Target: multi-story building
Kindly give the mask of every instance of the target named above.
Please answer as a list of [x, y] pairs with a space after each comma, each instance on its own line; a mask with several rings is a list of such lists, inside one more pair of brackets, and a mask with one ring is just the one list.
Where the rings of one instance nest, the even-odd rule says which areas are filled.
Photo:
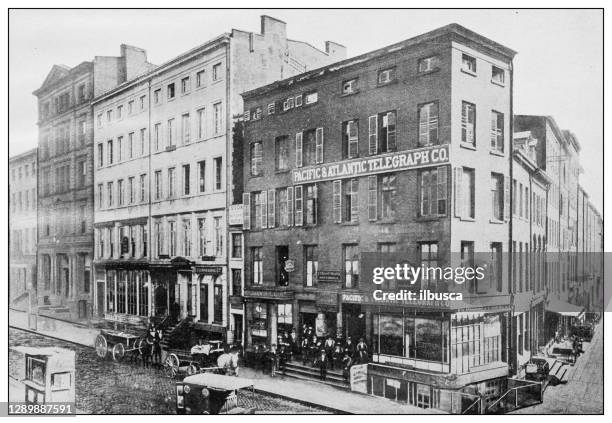
[[[372, 362], [368, 365], [367, 392], [421, 407], [458, 412], [474, 403], [477, 392], [491, 399], [502, 390], [509, 372], [511, 297], [508, 263], [503, 253], [509, 251], [510, 191], [510, 167], [512, 152], [512, 65], [514, 51], [458, 25], [453, 24], [396, 44], [244, 93], [243, 190], [243, 219], [245, 259], [246, 347], [275, 343], [280, 332], [300, 332], [304, 324], [314, 326], [317, 335], [367, 340]], [[463, 290], [464, 301], [380, 300], [363, 261], [369, 252], [400, 253], [410, 264], [434, 267], [473, 266], [483, 257], [492, 266], [485, 279], [469, 281], [422, 278], [415, 287], [438, 292]], [[411, 286], [392, 281], [384, 287], [393, 292]]]
[[547, 214], [546, 208], [548, 191], [551, 180], [546, 173], [537, 164], [537, 145], [539, 141], [528, 131], [514, 133], [512, 196], [512, 249], [513, 253], [510, 257], [512, 268], [511, 292], [513, 293], [513, 306], [512, 343], [511, 347], [512, 365], [517, 374], [524, 376], [525, 364], [535, 355], [539, 355], [539, 347], [546, 344], [548, 340], [544, 333], [544, 323], [546, 292], [545, 267], [546, 218]]
[[11, 304], [18, 301], [24, 293], [29, 292], [35, 295], [37, 282], [36, 273], [37, 223], [36, 219], [37, 207], [37, 152], [35, 148], [24, 153], [9, 158], [10, 215], [9, 219], [10, 235], [10, 262], [9, 285], [9, 300]]
[[232, 120], [243, 113], [240, 92], [344, 58], [345, 49], [328, 41], [325, 53], [304, 42], [287, 39], [285, 23], [267, 16], [261, 16], [261, 34], [236, 30], [221, 35], [116, 88], [102, 94], [94, 100], [95, 132], [95, 311], [106, 318], [139, 324], [148, 318], [176, 314], [194, 319], [196, 328], [214, 337], [242, 338], [243, 303], [229, 303], [228, 298], [235, 293], [240, 294], [242, 275], [242, 236], [238, 225], [230, 230], [228, 203], [233, 191], [232, 154]]
[[40, 88], [33, 93], [38, 99], [39, 118], [38, 179], [38, 262], [39, 266], [37, 292], [39, 305], [58, 306], [72, 317], [84, 317], [90, 314], [92, 296], [93, 218], [93, 122], [91, 98], [137, 75], [150, 67], [142, 50], [122, 44], [120, 57], [95, 57], [93, 61], [86, 61], [72, 68], [62, 65], [54, 65]]

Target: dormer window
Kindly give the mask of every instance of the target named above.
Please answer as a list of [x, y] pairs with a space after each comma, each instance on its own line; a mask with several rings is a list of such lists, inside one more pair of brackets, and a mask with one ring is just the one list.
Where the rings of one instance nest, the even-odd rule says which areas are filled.
[[394, 81], [396, 77], [396, 70], [395, 66], [390, 68], [384, 69], [378, 72], [378, 84], [387, 84]]
[[355, 78], [344, 81], [342, 85], [342, 94], [347, 95], [353, 94], [357, 92], [358, 92], [358, 78]]

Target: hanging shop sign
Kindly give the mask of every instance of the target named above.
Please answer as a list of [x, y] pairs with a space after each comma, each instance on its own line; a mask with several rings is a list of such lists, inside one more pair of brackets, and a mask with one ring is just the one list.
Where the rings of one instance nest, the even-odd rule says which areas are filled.
[[293, 184], [300, 184], [347, 178], [351, 178], [389, 172], [394, 172], [446, 164], [450, 162], [450, 148], [449, 144], [440, 145], [373, 156], [332, 163], [316, 165], [292, 170], [292, 178]]

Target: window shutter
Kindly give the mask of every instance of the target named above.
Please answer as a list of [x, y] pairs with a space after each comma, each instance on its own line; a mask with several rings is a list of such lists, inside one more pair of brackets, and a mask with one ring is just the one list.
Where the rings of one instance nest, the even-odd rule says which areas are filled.
[[371, 221], [375, 221], [377, 218], [377, 186], [378, 178], [376, 175], [368, 176], [368, 219]]
[[295, 147], [296, 151], [295, 152], [296, 167], [302, 167], [303, 165], [303, 134], [302, 132], [298, 132], [297, 134], [296, 132]]
[[504, 176], [504, 194], [503, 213], [503, 217], [504, 221], [508, 221], [509, 219], [510, 207], [510, 178], [506, 176]]
[[297, 186], [294, 188], [295, 196], [295, 226], [303, 226], [303, 200], [302, 196], [303, 192], [303, 186]]
[[438, 169], [438, 176], [437, 197], [438, 201], [437, 208], [437, 215], [446, 215], [447, 211], [447, 175], [447, 166], [439, 166]]
[[462, 210], [463, 202], [462, 193], [463, 195], [462, 186], [462, 175], [463, 171], [462, 167], [456, 167], [455, 170], [455, 200], [454, 204], [455, 212], [455, 217], [462, 218]]
[[267, 191], [263, 190], [260, 194], [260, 200], [261, 220], [261, 228], [267, 228]]
[[358, 203], [358, 179], [353, 179], [350, 181], [351, 185], [351, 222], [357, 222], [358, 220], [358, 210], [359, 212]]
[[324, 135], [323, 128], [317, 128], [316, 131], [316, 160], [315, 160], [317, 164], [323, 163], [324, 160], [323, 157]]
[[251, 228], [251, 210], [250, 193], [243, 193], [243, 229], [246, 230], [250, 230]]
[[313, 223], [316, 225], [318, 222], [318, 184], [314, 184], [313, 187], [314, 206], [313, 209]]
[[275, 226], [275, 191], [274, 189], [270, 189], [269, 191], [268, 189], [268, 227], [270, 228], [274, 228]]
[[369, 155], [373, 155], [377, 154], [378, 148], [378, 133], [377, 115], [368, 117], [369, 131]]
[[341, 223], [342, 219], [341, 206], [342, 198], [341, 194], [342, 188], [342, 181], [338, 180], [333, 181], [333, 219], [334, 223]]
[[288, 187], [287, 190], [287, 206], [288, 222], [288, 226], [293, 226], [294, 222], [293, 209], [293, 187]]
[[395, 112], [388, 112], [387, 115], [387, 152], [396, 150], [396, 116]]

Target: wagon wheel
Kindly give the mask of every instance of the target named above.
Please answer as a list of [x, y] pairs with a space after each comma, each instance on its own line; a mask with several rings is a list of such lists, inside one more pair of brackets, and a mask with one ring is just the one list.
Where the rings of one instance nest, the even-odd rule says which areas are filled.
[[164, 368], [167, 375], [173, 378], [177, 375], [179, 369], [180, 363], [180, 361], [177, 355], [173, 353], [169, 353], [166, 357], [163, 362], [164, 364]]
[[98, 334], [95, 339], [94, 346], [97, 355], [101, 358], [105, 358], [107, 354], [108, 350], [108, 347], [106, 339], [102, 334]]
[[113, 346], [112, 352], [113, 360], [118, 361], [122, 360], [125, 354], [125, 349], [122, 343], [118, 343]]
[[137, 349], [140, 355], [141, 356], [145, 355], [144, 354], [146, 344], [146, 340], [143, 336], [142, 338], [139, 338], [136, 344]]

